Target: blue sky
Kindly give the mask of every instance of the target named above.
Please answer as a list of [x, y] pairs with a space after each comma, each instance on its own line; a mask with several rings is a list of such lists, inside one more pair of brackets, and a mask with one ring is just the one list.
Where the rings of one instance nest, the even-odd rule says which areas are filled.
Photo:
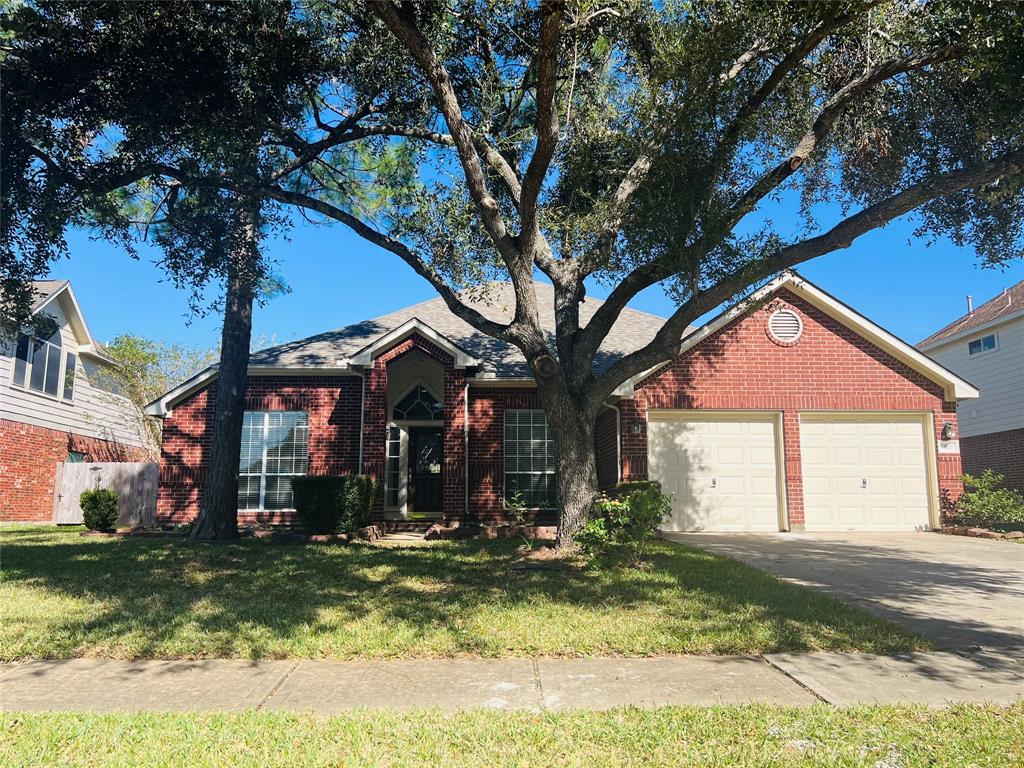
[[[973, 294], [977, 305], [1024, 278], [1024, 264], [1015, 261], [1004, 271], [978, 268], [974, 252], [943, 241], [928, 247], [912, 238], [912, 223], [902, 220], [857, 239], [851, 248], [822, 257], [801, 267], [800, 272], [832, 294], [907, 341], [915, 342], [964, 313], [967, 293]], [[286, 239], [270, 242], [269, 248], [292, 291], [255, 310], [253, 338], [263, 346], [299, 338], [375, 316], [436, 296], [431, 287], [396, 257], [361, 240], [341, 226], [299, 224]], [[71, 258], [53, 264], [52, 278], [71, 280], [93, 334], [105, 342], [126, 331], [162, 341], [209, 348], [220, 338], [217, 316], [193, 317], [188, 314], [187, 294], [167, 282], [155, 262], [158, 252], [141, 248], [138, 262], [104, 241], [94, 242], [83, 231], [69, 234]], [[632, 305], [637, 309], [664, 315], [672, 310], [672, 302], [656, 287], [642, 294]], [[601, 299], [607, 292], [597, 287], [590, 294]]]

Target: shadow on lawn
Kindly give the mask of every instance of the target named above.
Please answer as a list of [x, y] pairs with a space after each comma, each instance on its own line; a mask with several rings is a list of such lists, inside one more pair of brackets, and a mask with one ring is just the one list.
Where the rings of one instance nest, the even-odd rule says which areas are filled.
[[[728, 559], [663, 543], [656, 544], [645, 569], [534, 573], [510, 578], [507, 563], [515, 542], [454, 542], [427, 548], [319, 547], [248, 541], [228, 546], [194, 545], [179, 540], [137, 539], [95, 541], [52, 532], [22, 532], [5, 535], [1, 553], [4, 582], [10, 587], [23, 584], [57, 596], [97, 601], [81, 615], [54, 616], [28, 653], [25, 640], [6, 638], [12, 656], [240, 657], [354, 657], [608, 653], [740, 653], [820, 649], [909, 650], [920, 644], [892, 625]], [[587, 624], [597, 613], [605, 623]]]

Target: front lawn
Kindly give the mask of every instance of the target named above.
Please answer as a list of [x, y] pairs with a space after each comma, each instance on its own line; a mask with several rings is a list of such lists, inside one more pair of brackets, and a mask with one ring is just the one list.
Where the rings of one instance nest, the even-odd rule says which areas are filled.
[[655, 545], [645, 568], [509, 574], [508, 566], [516, 542], [453, 542], [425, 548], [395, 548], [283, 545], [254, 539], [230, 546], [192, 545], [180, 539], [104, 539], [79, 537], [77, 530], [0, 528], [0, 660], [79, 657], [146, 658], [373, 658], [462, 656], [724, 654], [817, 650], [855, 650], [884, 653], [927, 648], [927, 643], [897, 626], [818, 593], [784, 582], [734, 560], [664, 542]]
[[742, 707], [633, 709], [555, 714], [476, 711], [451, 715], [431, 711], [410, 713], [369, 711], [334, 717], [277, 713], [92, 715], [76, 713], [18, 714], [0, 713], [0, 764], [7, 766], [184, 766], [211, 768], [215, 766], [459, 766], [587, 766], [868, 766], [892, 768], [986, 766], [1002, 768], [1021, 765], [1021, 734], [1024, 730], [1024, 704], [1009, 708], [965, 706], [939, 711], [902, 707], [780, 709], [755, 705]]

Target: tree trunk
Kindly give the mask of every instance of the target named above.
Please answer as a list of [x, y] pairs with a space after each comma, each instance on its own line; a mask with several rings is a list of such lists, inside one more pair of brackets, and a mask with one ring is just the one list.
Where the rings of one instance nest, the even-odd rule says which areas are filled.
[[249, 212], [241, 227], [243, 235], [229, 260], [218, 379], [214, 410], [210, 457], [200, 502], [200, 510], [192, 536], [192, 540], [213, 541], [237, 539], [238, 473], [245, 402], [245, 392], [251, 335], [252, 313], [258, 263], [258, 232], [253, 212]]
[[587, 409], [580, 407], [566, 390], [559, 374], [554, 381], [545, 381], [542, 376], [537, 377], [539, 391], [553, 438], [556, 461], [558, 489], [558, 532], [555, 545], [560, 548], [572, 545], [575, 534], [582, 528], [598, 491], [594, 438], [595, 416]]

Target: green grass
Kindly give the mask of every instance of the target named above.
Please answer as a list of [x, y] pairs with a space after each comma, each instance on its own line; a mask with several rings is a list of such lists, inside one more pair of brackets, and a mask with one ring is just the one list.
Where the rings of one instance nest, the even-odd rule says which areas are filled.
[[0, 660], [79, 657], [140, 658], [374, 658], [462, 656], [724, 654], [822, 650], [856, 650], [885, 653], [927, 648], [927, 642], [894, 625], [816, 592], [783, 581], [733, 560], [663, 542], [654, 545], [645, 568], [509, 574], [508, 565], [516, 542], [453, 542], [427, 548], [393, 548], [283, 545], [252, 539], [232, 546], [192, 545], [180, 539], [81, 538], [76, 530], [0, 528]]
[[0, 714], [0, 764], [7, 766], [232, 766], [460, 766], [587, 766], [870, 766], [890, 768], [984, 766], [1011, 768], [1024, 764], [1021, 735], [1024, 730], [1024, 704], [1009, 708], [963, 706], [941, 711], [902, 707], [778, 709], [765, 706], [718, 708], [669, 708], [552, 714], [473, 711], [450, 716], [434, 711], [407, 713], [366, 711], [335, 717], [276, 713], [91, 715], [78, 713]]

